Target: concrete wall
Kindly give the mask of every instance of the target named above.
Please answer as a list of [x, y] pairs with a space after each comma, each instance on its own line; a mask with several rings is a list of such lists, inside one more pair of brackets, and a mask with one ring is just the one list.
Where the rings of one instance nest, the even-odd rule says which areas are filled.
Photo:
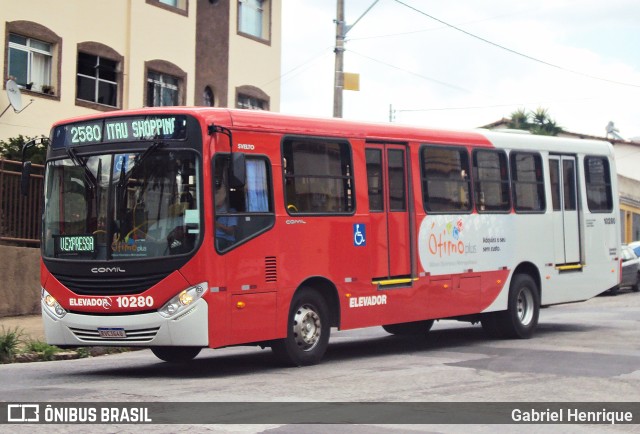
[[40, 249], [32, 248], [5, 246], [0, 245], [0, 274], [1, 278], [0, 289], [0, 317], [35, 314], [40, 312]]

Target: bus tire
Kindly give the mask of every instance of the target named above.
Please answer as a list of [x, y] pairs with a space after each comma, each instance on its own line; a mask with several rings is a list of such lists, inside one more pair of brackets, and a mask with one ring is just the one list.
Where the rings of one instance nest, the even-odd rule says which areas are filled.
[[390, 334], [395, 335], [420, 335], [427, 334], [430, 330], [434, 324], [434, 320], [426, 320], [424, 321], [420, 321], [403, 323], [386, 325], [382, 326], [384, 330]]
[[330, 334], [330, 320], [329, 311], [325, 299], [316, 291], [310, 288], [303, 288], [293, 296], [287, 326], [287, 334], [286, 338], [272, 342], [272, 351], [277, 358], [284, 363], [291, 366], [307, 366], [319, 363], [326, 352]]
[[168, 346], [160, 346], [158, 347], [151, 347], [153, 354], [160, 359], [166, 362], [173, 363], [181, 363], [189, 361], [196, 357], [202, 349], [199, 347], [190, 347]]
[[507, 311], [498, 313], [498, 323], [505, 337], [525, 339], [532, 337], [537, 326], [539, 316], [540, 304], [539, 292], [536, 284], [533, 278], [527, 274], [519, 274], [514, 276], [510, 286], [508, 307]]

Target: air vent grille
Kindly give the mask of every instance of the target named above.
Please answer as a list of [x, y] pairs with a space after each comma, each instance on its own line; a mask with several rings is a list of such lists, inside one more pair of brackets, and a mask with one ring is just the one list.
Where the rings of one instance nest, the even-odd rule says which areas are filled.
[[265, 257], [265, 282], [277, 282], [277, 261], [275, 256]]

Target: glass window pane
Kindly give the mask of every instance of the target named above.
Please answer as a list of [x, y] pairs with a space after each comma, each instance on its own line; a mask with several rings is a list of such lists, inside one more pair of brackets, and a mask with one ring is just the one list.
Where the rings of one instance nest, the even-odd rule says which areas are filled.
[[164, 106], [173, 106], [178, 105], [178, 94], [177, 90], [166, 87], [162, 89], [162, 101], [161, 105]]
[[369, 207], [370, 211], [384, 211], [383, 190], [382, 163], [382, 152], [378, 149], [366, 149], [366, 155], [367, 173], [368, 185]]
[[560, 195], [559, 160], [549, 160], [550, 172], [551, 185], [552, 201], [552, 206], [554, 211], [561, 211], [560, 199]]
[[214, 171], [215, 199], [216, 248], [219, 251], [225, 251], [240, 243], [261, 233], [273, 225], [274, 219], [273, 208], [271, 202], [271, 179], [267, 159], [248, 157], [245, 162], [246, 176], [246, 184], [244, 189], [229, 188], [228, 178], [230, 159], [229, 154], [219, 154], [215, 156]]
[[287, 209], [292, 213], [345, 213], [353, 211], [353, 201], [351, 165], [351, 157], [349, 147], [346, 143], [341, 143], [317, 141], [295, 141], [291, 140], [284, 143], [284, 164], [286, 187], [286, 199]]
[[574, 211], [577, 209], [576, 202], [576, 193], [575, 176], [574, 161], [563, 161], [563, 175], [564, 193], [563, 197], [564, 201], [564, 209], [570, 211]]
[[28, 52], [20, 50], [13, 48], [9, 48], [9, 75], [15, 77], [17, 83], [21, 85], [25, 85], [29, 82], [28, 77]]
[[402, 211], [406, 210], [405, 181], [405, 173], [404, 150], [388, 150], [388, 162], [389, 194], [389, 207], [391, 211]]
[[38, 83], [46, 85], [51, 85], [51, 56], [45, 55], [38, 53], [32, 53], [31, 76], [30, 78], [34, 83]]
[[117, 81], [117, 75], [116, 70], [117, 66], [117, 62], [112, 60], [106, 59], [101, 57], [99, 60], [99, 77], [104, 80], [115, 82]]
[[263, 35], [262, 23], [263, 17], [262, 0], [241, 0], [239, 3], [239, 29], [241, 32], [249, 34], [253, 36], [261, 38]]
[[27, 44], [27, 38], [23, 36], [15, 34], [10, 34], [9, 37], [9, 42], [18, 44], [26, 46]]
[[469, 165], [468, 155], [465, 149], [455, 149], [432, 146], [427, 146], [422, 149], [421, 155], [423, 195], [424, 206], [426, 211], [435, 212], [459, 212], [471, 210], [470, 186]]
[[78, 57], [77, 72], [79, 74], [86, 75], [92, 77], [96, 77], [97, 68], [96, 70], [97, 62], [97, 56], [93, 56], [88, 54], [82, 53], [78, 53]]
[[542, 164], [540, 155], [536, 154], [524, 153], [516, 152], [511, 155], [512, 180], [514, 187], [514, 203], [516, 211], [544, 211], [546, 207], [544, 192], [544, 180], [542, 174]]
[[593, 212], [610, 212], [613, 208], [613, 202], [611, 190], [611, 181], [609, 165], [607, 159], [600, 157], [587, 157], [585, 160], [586, 184], [587, 190], [587, 199], [589, 210]]
[[116, 84], [100, 81], [98, 91], [98, 98], [97, 102], [101, 104], [112, 106], [117, 106], [117, 86]]
[[483, 151], [474, 152], [474, 169], [476, 209], [480, 212], [507, 211], [510, 209], [509, 186], [508, 172], [506, 154], [502, 151]]
[[77, 98], [87, 101], [95, 102], [95, 90], [96, 80], [92, 78], [77, 76]]
[[38, 50], [43, 51], [47, 53], [51, 53], [51, 44], [32, 39], [30, 39], [30, 46], [35, 49]]

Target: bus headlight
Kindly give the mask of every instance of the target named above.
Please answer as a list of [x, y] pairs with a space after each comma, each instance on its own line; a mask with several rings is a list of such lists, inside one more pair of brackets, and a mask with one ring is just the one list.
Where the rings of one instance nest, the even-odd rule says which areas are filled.
[[206, 282], [203, 282], [182, 291], [171, 299], [162, 307], [158, 311], [164, 318], [170, 318], [179, 314], [187, 310], [193, 303], [199, 299], [206, 293], [208, 286]]
[[67, 311], [58, 303], [56, 299], [52, 296], [43, 288], [41, 290], [41, 297], [43, 304], [48, 311], [56, 317], [61, 319], [66, 315]]

